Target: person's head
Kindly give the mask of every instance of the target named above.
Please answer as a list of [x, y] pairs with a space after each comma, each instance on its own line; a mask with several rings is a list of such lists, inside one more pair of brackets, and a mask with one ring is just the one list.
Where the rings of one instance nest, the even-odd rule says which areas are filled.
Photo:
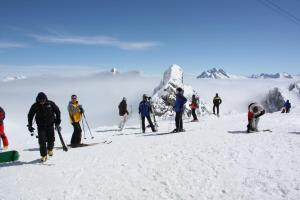
[[180, 87], [179, 86], [176, 90], [177, 95], [178, 94], [182, 94], [183, 96], [184, 90]]
[[259, 109], [258, 106], [254, 106], [253, 109], [253, 113], [257, 113]]
[[123, 97], [123, 101], [127, 101], [126, 97]]
[[148, 97], [148, 101], [151, 101], [151, 97]]
[[216, 97], [218, 97], [218, 93], [216, 93]]
[[39, 92], [36, 98], [36, 102], [40, 104], [45, 104], [47, 100], [47, 97], [45, 93], [41, 92]]
[[72, 96], [71, 94], [71, 102], [73, 103], [77, 102], [77, 95], [73, 94]]
[[142, 100], [147, 100], [147, 98], [148, 98], [146, 94], [143, 94], [142, 98], [144, 99]]
[[287, 100], [287, 103], [289, 103], [289, 100]]

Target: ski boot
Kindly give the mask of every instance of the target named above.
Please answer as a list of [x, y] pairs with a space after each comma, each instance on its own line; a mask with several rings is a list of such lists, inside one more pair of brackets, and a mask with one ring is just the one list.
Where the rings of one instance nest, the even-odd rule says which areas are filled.
[[53, 150], [48, 150], [48, 154], [49, 156], [53, 156]]
[[40, 160], [42, 161], [40, 162], [46, 162], [47, 160], [47, 156], [42, 156]]

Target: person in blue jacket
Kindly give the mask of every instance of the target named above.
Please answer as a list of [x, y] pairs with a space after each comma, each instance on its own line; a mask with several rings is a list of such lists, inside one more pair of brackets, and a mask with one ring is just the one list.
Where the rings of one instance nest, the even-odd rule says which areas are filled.
[[175, 102], [174, 109], [176, 113], [175, 120], [176, 128], [171, 132], [184, 132], [183, 126], [183, 122], [182, 117], [184, 110], [184, 105], [187, 101], [187, 99], [183, 96], [184, 90], [180, 87], [176, 89], [176, 98]]
[[145, 132], [145, 118], [147, 118], [149, 124], [152, 130], [152, 132], [156, 132], [156, 130], [152, 122], [150, 115], [151, 112], [152, 114], [152, 109], [150, 103], [149, 103], [147, 95], [144, 94], [143, 96], [143, 100], [140, 102], [139, 107], [139, 113], [141, 117], [142, 123], [142, 130], [144, 134]]
[[283, 113], [289, 113], [290, 111], [291, 105], [289, 101], [290, 100], [287, 100], [284, 105], [282, 112]]

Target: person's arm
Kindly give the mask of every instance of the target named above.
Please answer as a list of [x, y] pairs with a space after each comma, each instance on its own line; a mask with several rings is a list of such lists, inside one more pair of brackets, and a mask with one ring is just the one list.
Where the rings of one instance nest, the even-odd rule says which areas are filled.
[[61, 121], [61, 114], [59, 109], [57, 105], [53, 102], [51, 102], [52, 106], [54, 112], [56, 117], [55, 120], [55, 125], [60, 125]]
[[28, 116], [28, 126], [31, 127], [32, 127], [32, 122], [34, 117], [36, 113], [36, 105], [37, 107], [36, 103], [32, 105], [29, 111]]

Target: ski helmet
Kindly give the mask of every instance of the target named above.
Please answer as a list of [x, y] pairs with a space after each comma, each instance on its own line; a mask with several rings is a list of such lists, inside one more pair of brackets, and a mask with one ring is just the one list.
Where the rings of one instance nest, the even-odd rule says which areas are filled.
[[39, 92], [36, 98], [36, 102], [41, 103], [45, 102], [46, 100], [47, 102], [47, 97], [45, 93], [41, 92]]

